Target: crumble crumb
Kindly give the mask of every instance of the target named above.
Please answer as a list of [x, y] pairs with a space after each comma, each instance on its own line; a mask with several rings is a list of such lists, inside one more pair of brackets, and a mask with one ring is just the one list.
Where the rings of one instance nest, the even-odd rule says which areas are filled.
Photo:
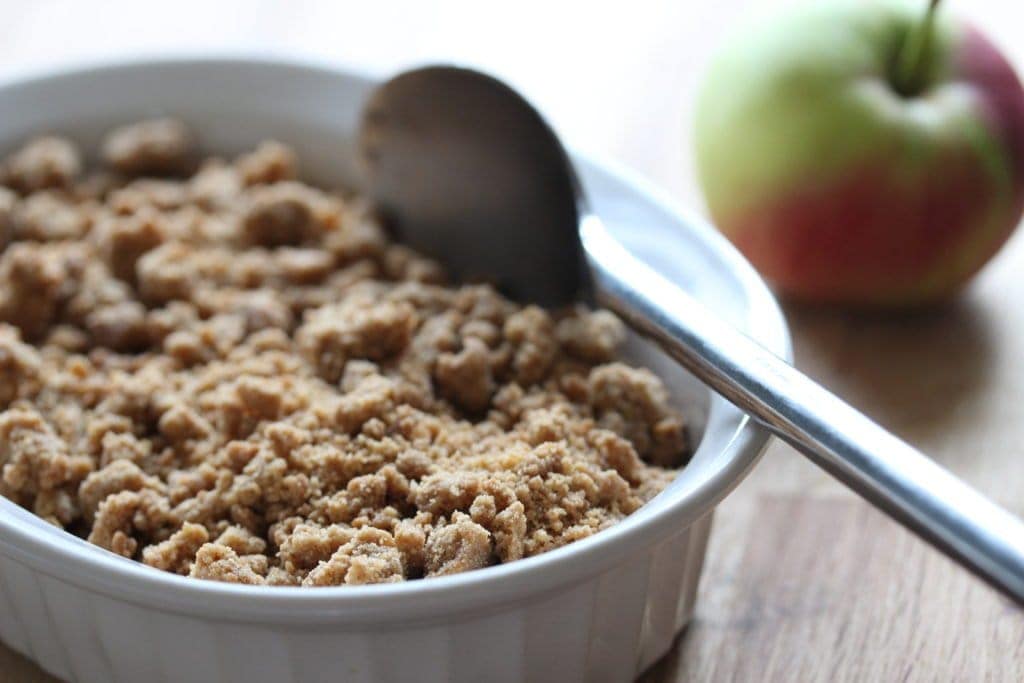
[[64, 138], [53, 136], [42, 136], [29, 141], [6, 160], [0, 177], [5, 185], [12, 189], [25, 194], [49, 188], [57, 188], [68, 187], [81, 173], [83, 164], [80, 152], [75, 144]]
[[181, 121], [169, 118], [160, 118], [120, 127], [110, 132], [102, 143], [102, 157], [112, 170], [128, 175], [161, 175], [182, 173], [187, 167], [192, 153], [193, 139], [189, 130]]

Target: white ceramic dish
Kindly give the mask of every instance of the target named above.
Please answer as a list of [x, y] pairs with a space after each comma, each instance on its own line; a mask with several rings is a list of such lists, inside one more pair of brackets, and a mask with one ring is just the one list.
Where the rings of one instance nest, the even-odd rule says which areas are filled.
[[[185, 579], [119, 558], [44, 523], [0, 497], [0, 639], [60, 678], [82, 681], [422, 681], [629, 680], [666, 652], [691, 615], [714, 507], [756, 462], [768, 438], [765, 431], [638, 341], [633, 352], [663, 375], [687, 408], [701, 442], [693, 460], [663, 494], [622, 523], [591, 538], [541, 556], [462, 575], [392, 585], [311, 589], [238, 586]], [[323, 183], [355, 183], [351, 137], [370, 79], [326, 67], [256, 59], [183, 59], [115, 64], [43, 75], [0, 86], [0, 151], [6, 151], [32, 133], [59, 130], [91, 147], [109, 126], [162, 112], [181, 116], [199, 131], [205, 150], [230, 154], [271, 136], [297, 147], [305, 177]], [[652, 189], [620, 170], [577, 156], [584, 182], [598, 212], [625, 243], [702, 300], [781, 355], [790, 355], [786, 325], [772, 297], [750, 268], [712, 228], [672, 208]]]

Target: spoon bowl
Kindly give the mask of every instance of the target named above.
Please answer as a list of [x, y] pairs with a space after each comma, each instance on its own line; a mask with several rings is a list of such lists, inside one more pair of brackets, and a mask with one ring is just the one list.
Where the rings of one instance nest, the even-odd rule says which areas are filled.
[[586, 272], [580, 243], [572, 228], [579, 219], [582, 194], [571, 165], [560, 143], [540, 115], [504, 83], [478, 72], [452, 67], [432, 67], [403, 73], [375, 91], [366, 105], [359, 143], [369, 189], [397, 236], [408, 245], [443, 262], [454, 277], [463, 280], [487, 280], [514, 297], [553, 306], [570, 303], [586, 289]]

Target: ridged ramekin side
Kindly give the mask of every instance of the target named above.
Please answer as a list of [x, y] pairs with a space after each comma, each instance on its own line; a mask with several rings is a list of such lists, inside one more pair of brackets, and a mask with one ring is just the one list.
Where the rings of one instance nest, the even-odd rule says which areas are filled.
[[212, 620], [141, 607], [44, 574], [9, 557], [0, 556], [0, 639], [59, 678], [90, 683], [131, 682], [140, 680], [254, 682], [263, 681], [479, 681], [628, 681], [665, 653], [691, 615], [710, 525], [710, 512], [689, 527], [596, 576], [549, 593], [526, 597], [522, 602], [444, 621], [409, 624], [397, 623], [362, 631], [321, 625], [316, 628]]

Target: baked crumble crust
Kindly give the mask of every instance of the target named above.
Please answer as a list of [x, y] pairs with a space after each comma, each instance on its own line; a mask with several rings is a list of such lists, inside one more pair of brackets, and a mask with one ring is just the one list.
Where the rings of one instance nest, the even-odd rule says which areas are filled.
[[77, 146], [58, 136], [36, 138], [8, 157], [0, 171], [0, 494], [101, 547], [163, 570], [205, 579], [251, 584], [315, 586], [391, 582], [460, 572], [532, 556], [591, 535], [623, 519], [664, 488], [687, 457], [684, 423], [657, 376], [616, 360], [625, 329], [611, 313], [578, 307], [554, 312], [513, 303], [485, 285], [448, 285], [440, 265], [390, 241], [361, 198], [321, 191], [298, 181], [298, 159], [286, 145], [269, 141], [234, 160], [200, 159], [192, 133], [180, 121], [161, 119], [118, 128], [102, 144], [103, 169], [89, 171]]

